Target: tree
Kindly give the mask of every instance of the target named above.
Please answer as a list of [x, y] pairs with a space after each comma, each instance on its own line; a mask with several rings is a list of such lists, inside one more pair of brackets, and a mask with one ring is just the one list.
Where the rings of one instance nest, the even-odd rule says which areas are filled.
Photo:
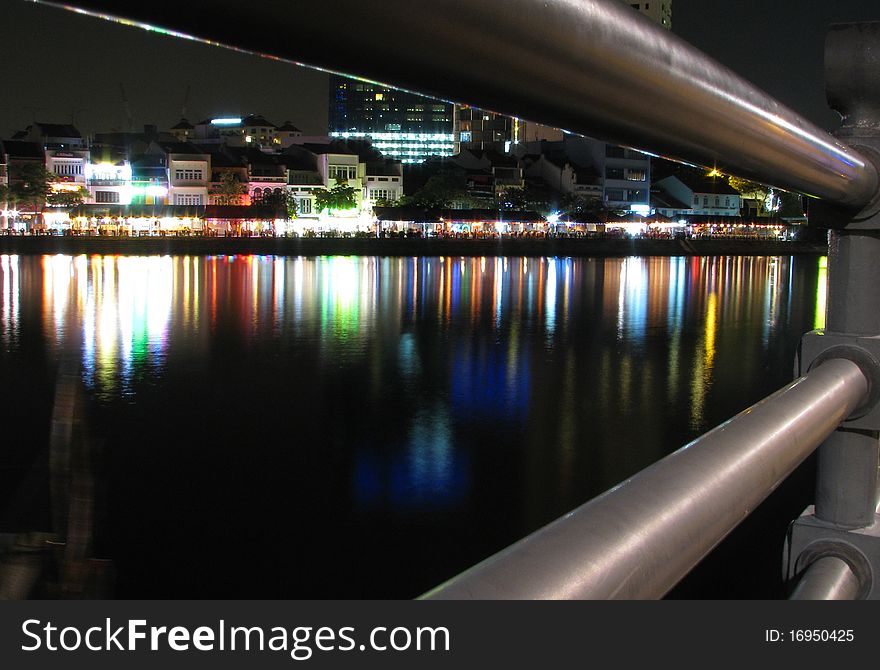
[[329, 210], [346, 210], [353, 209], [357, 206], [356, 189], [345, 184], [340, 184], [329, 190], [325, 189], [316, 191], [315, 198], [315, 204], [318, 211]]
[[798, 218], [803, 217], [805, 212], [804, 201], [804, 197], [800, 194], [783, 191], [779, 191], [777, 194], [780, 200], [780, 205], [778, 213], [780, 217], [789, 217]]
[[47, 197], [47, 203], [54, 206], [69, 207], [75, 207], [81, 205], [89, 196], [89, 191], [84, 187], [80, 187], [74, 191], [67, 190], [50, 193]]
[[743, 198], [755, 200], [757, 207], [757, 217], [769, 216], [778, 206], [774, 208], [775, 193], [772, 187], [756, 182], [741, 178], [730, 176], [728, 180], [729, 185], [740, 193]]
[[237, 174], [230, 172], [221, 173], [219, 186], [216, 188], [217, 198], [217, 204], [222, 205], [237, 205], [241, 204], [242, 196], [247, 193], [247, 185], [240, 181]]
[[52, 183], [56, 180], [56, 176], [50, 172], [40, 163], [27, 163], [14, 166], [10, 168], [11, 185], [10, 189], [18, 203], [31, 206], [35, 214], [34, 223], [39, 223], [41, 212], [52, 190]]
[[[6, 184], [0, 184], [0, 211], [12, 209], [14, 211], [17, 200], [11, 189]], [[3, 226], [8, 228], [8, 214], [4, 213], [3, 215]]]
[[296, 219], [299, 213], [299, 206], [298, 201], [295, 195], [291, 192], [287, 192], [285, 195], [285, 202], [287, 210], [288, 219]]
[[17, 197], [10, 187], [4, 184], [0, 184], [0, 207], [7, 209], [11, 204], [14, 209], [14, 206], [17, 202]]
[[560, 204], [560, 210], [564, 213], [569, 215], [590, 214], [598, 214], [606, 210], [600, 198], [596, 197], [586, 197], [572, 193], [565, 193], [561, 199]]
[[466, 200], [468, 196], [467, 191], [467, 183], [465, 178], [449, 172], [439, 172], [429, 178], [425, 184], [412, 195], [401, 199], [403, 202], [397, 203], [406, 206], [413, 206], [442, 209], [450, 207], [454, 202]]

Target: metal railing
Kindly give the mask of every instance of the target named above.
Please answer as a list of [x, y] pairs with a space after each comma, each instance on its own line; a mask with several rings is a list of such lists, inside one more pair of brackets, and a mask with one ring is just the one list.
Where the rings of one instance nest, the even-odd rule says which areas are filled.
[[[846, 533], [876, 521], [880, 372], [880, 297], [880, 178], [879, 64], [880, 23], [833, 29], [826, 44], [829, 100], [844, 117], [843, 141], [824, 132], [726, 68], [616, 0], [482, 0], [478, 2], [383, 0], [381, 12], [360, 0], [326, 0], [295, 12], [282, 0], [255, 0], [243, 16], [231, 0], [218, 0], [211, 5], [217, 17], [234, 11], [239, 20], [207, 23], [198, 5], [167, 2], [131, 4], [124, 19], [172, 29], [185, 36], [343, 73], [356, 63], [359, 76], [440, 98], [454, 100], [745, 177], [825, 200], [831, 232], [828, 323], [834, 337], [818, 332], [803, 341], [811, 353], [801, 360], [803, 375], [792, 384], [603, 495], [425, 595], [432, 598], [645, 598], [662, 596], [821, 443], [816, 514], [793, 524], [789, 544], [794, 551], [790, 577], [806, 576], [795, 597], [880, 597], [872, 575], [880, 569], [880, 550], [869, 532], [849, 540]], [[326, 29], [342, 16], [357, 27], [342, 40], [326, 40]], [[107, 19], [117, 3], [75, 0], [80, 9]], [[263, 30], [269, 16], [277, 30]]]
[[425, 595], [428, 599], [482, 599], [661, 598], [766, 497], [865, 399], [869, 383], [857, 364], [843, 359], [829, 360], [801, 378], [602, 495], [483, 562]]
[[[237, 17], [235, 22], [209, 21], [198, 4], [159, 2], [126, 4], [124, 19], [170, 29], [195, 38], [337, 72], [353, 74], [442, 99], [456, 101], [702, 165], [857, 208], [877, 194], [878, 172], [869, 161], [689, 44], [617, 0], [485, 0], [463, 3], [458, 0], [383, 0], [381, 13], [370, 3], [353, 0], [326, 0], [295, 12], [284, 0], [256, 0], [253, 10], [242, 15], [235, 0], [213, 0], [212, 15]], [[76, 7], [110, 18], [119, 8], [118, 3], [95, 0], [77, 0]], [[326, 26], [337, 25], [340, 17], [358, 30], [347, 31], [345, 40], [327, 40]], [[275, 29], [266, 32], [265, 21], [270, 18]]]

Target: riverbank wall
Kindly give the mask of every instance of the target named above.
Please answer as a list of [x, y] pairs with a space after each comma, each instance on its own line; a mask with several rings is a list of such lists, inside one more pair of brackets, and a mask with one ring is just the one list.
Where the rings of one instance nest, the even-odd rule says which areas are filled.
[[530, 256], [553, 257], [584, 256], [637, 256], [822, 255], [828, 252], [825, 244], [812, 242], [741, 239], [699, 239], [681, 240], [585, 238], [505, 238], [501, 239], [387, 238], [383, 239], [365, 238], [209, 237], [146, 237], [0, 236], [0, 254], [200, 255], [266, 255], [299, 256], [352, 255], [387, 256]]

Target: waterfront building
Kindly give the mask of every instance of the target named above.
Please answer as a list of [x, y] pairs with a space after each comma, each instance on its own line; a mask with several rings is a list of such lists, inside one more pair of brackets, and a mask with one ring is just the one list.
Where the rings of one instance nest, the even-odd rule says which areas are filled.
[[307, 219], [317, 219], [320, 213], [315, 205], [315, 192], [326, 187], [317, 166], [317, 156], [303, 147], [291, 144], [279, 157], [279, 161], [285, 166], [288, 181], [286, 186], [288, 197], [293, 199], [296, 205], [296, 212], [297, 218]]
[[173, 205], [196, 206], [208, 204], [208, 186], [211, 176], [210, 154], [189, 143], [153, 141], [144, 155], [154, 156], [163, 161], [167, 179], [168, 188], [167, 203]]
[[680, 203], [687, 205], [687, 209], [679, 209], [672, 207], [662, 207], [658, 209], [659, 213], [672, 218], [691, 214], [712, 217], [740, 217], [742, 205], [740, 193], [730, 186], [725, 176], [710, 176], [702, 172], [697, 173], [689, 169], [683, 169], [654, 183], [662, 194], [667, 194]]
[[286, 120], [282, 125], [275, 129], [274, 138], [277, 141], [273, 143], [280, 149], [285, 148], [295, 142], [295, 139], [302, 136], [302, 131], [291, 122]]
[[248, 193], [253, 204], [273, 199], [282, 203], [285, 197], [287, 182], [286, 166], [273, 155], [268, 155], [258, 150], [252, 149], [246, 149], [243, 155], [248, 167]]
[[384, 155], [408, 163], [422, 162], [431, 156], [450, 156], [454, 153], [453, 132], [453, 104], [363, 81], [336, 75], [330, 75], [328, 127], [331, 137], [346, 139], [369, 139], [374, 147]]
[[[587, 166], [581, 165], [570, 159], [562, 152], [549, 152], [544, 153], [522, 155], [526, 177], [538, 178], [556, 192], [586, 202], [602, 200], [602, 181], [598, 172], [592, 165]], [[560, 142], [553, 146], [561, 146]]]
[[130, 163], [132, 172], [132, 203], [146, 205], [163, 205], [168, 204], [168, 195], [169, 189], [168, 174], [166, 164], [166, 158], [164, 154], [142, 154], [133, 156]]
[[88, 148], [88, 143], [75, 126], [68, 124], [59, 124], [36, 122], [26, 128], [22, 139], [40, 144], [46, 149], [69, 150], [84, 150]]
[[371, 142], [367, 139], [349, 139], [344, 142], [344, 146], [358, 155], [359, 168], [362, 173], [363, 192], [362, 196], [365, 208], [376, 206], [377, 202], [389, 203], [394, 202], [403, 196], [403, 167], [401, 161], [384, 156], [380, 151], [373, 147]]
[[[0, 161], [4, 163], [6, 168], [6, 182], [9, 187], [15, 187], [19, 180], [18, 174], [21, 168], [27, 165], [37, 165], [44, 166], [45, 160], [45, 149], [40, 143], [20, 140], [4, 140], [0, 149], [3, 157]], [[33, 202], [19, 202], [13, 203], [0, 203], [3, 207], [3, 226], [7, 228], [23, 228], [26, 220], [34, 220], [42, 207], [36, 208]]]
[[[650, 190], [651, 168], [650, 157], [646, 154], [593, 139], [566, 133], [561, 142], [540, 142], [522, 143], [513, 147], [518, 156], [532, 155], [531, 162], [534, 167], [536, 162], [535, 155], [546, 155], [548, 159], [532, 169], [558, 181], [547, 181], [548, 185], [563, 193], [569, 193], [591, 200], [598, 196], [603, 207], [607, 209], [646, 215], [650, 212]], [[554, 162], [560, 167], [553, 169]]]
[[86, 179], [89, 195], [87, 202], [105, 204], [109, 203], [125, 205], [131, 204], [135, 194], [132, 182], [132, 171], [131, 164], [125, 154], [115, 150], [93, 151], [86, 167]]
[[[239, 157], [231, 154], [222, 147], [212, 147], [211, 154], [211, 178], [208, 188], [208, 204], [223, 206], [242, 206], [250, 203], [248, 192], [249, 177], [247, 165], [242, 162]], [[230, 193], [226, 187], [226, 181], [229, 179], [238, 184], [239, 193]]]
[[508, 150], [514, 137], [515, 118], [502, 115], [476, 108], [457, 104], [455, 108], [454, 127], [455, 145], [457, 154], [464, 150], [474, 150], [478, 151], [493, 150], [500, 152]]
[[[220, 117], [203, 120], [196, 124], [189, 137], [190, 141], [200, 144], [224, 144], [228, 146], [250, 146], [273, 150], [280, 148], [280, 139], [276, 137], [277, 127], [261, 115], [252, 114], [244, 117]], [[186, 128], [181, 128], [176, 130], [178, 135], [188, 132]], [[179, 127], [185, 119], [177, 124]], [[171, 130], [175, 132], [176, 126]]]
[[170, 129], [169, 133], [175, 137], [177, 141], [185, 142], [195, 140], [195, 127], [185, 118], [181, 118], [181, 120]]
[[364, 190], [364, 199], [371, 207], [375, 207], [378, 203], [394, 203], [403, 196], [403, 172], [401, 163], [394, 161], [371, 161], [365, 163]]
[[635, 150], [593, 140], [588, 140], [584, 143], [593, 151], [594, 164], [603, 176], [603, 202], [606, 208], [624, 210], [644, 215], [650, 213], [650, 156]]

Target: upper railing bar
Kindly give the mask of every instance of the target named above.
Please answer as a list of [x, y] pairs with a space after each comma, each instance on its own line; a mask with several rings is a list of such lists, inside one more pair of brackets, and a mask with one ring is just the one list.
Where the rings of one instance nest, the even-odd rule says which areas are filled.
[[[878, 193], [878, 171], [870, 161], [720, 64], [617, 0], [482, 0], [478, 2], [383, 0], [381, 11], [364, 0], [326, 0], [303, 7], [283, 0], [253, 0], [245, 13], [233, 0], [215, 0], [209, 13], [197, 3], [158, 1], [125, 5], [125, 19], [172, 29], [178, 34], [338, 72], [348, 72], [443, 99], [459, 101], [680, 160], [700, 164], [820, 198], [853, 210], [863, 207]], [[100, 14], [120, 11], [118, 3], [95, 0], [75, 0], [76, 7]]]

